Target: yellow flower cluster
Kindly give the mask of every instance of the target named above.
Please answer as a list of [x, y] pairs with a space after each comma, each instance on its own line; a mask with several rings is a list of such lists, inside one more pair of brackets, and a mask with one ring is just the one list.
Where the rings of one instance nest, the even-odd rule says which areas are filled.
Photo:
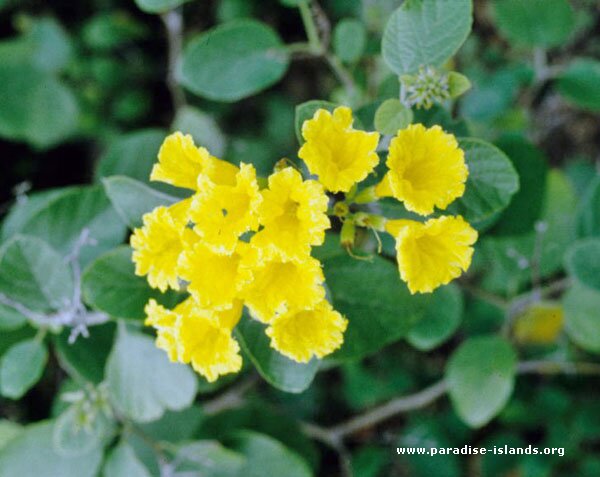
[[[373, 198], [391, 196], [402, 202], [407, 210], [425, 216], [432, 214], [435, 208], [442, 210], [464, 193], [468, 172], [464, 156], [454, 136], [446, 133], [438, 126], [426, 128], [419, 123], [399, 131], [390, 144], [386, 165], [388, 169], [383, 179], [373, 190]], [[425, 223], [410, 220], [388, 221], [386, 230], [395, 237], [400, 277], [406, 282], [411, 293], [429, 292], [459, 276], [470, 264], [477, 233], [462, 217], [431, 218]], [[373, 171], [379, 161], [376, 151], [379, 138], [378, 133], [368, 133], [352, 129], [352, 114], [349, 108], [339, 107], [331, 113], [325, 110], [318, 110], [312, 118], [304, 123], [302, 131], [305, 142], [298, 154], [306, 163], [311, 173], [318, 175], [321, 183], [331, 192], [346, 192]]]
[[165, 139], [150, 178], [193, 191], [192, 196], [167, 207], [158, 207], [143, 217], [143, 226], [135, 230], [131, 238], [136, 274], [146, 277], [152, 288], [187, 291], [189, 296], [171, 311], [152, 300], [146, 305], [147, 324], [157, 329], [157, 346], [165, 350], [171, 360], [189, 364], [210, 381], [241, 368], [240, 346], [232, 334], [246, 306], [251, 317], [267, 325], [265, 332], [275, 350], [299, 363], [323, 357], [340, 347], [348, 321], [327, 302], [321, 263], [311, 256], [312, 247], [323, 244], [326, 229], [330, 228], [327, 191], [345, 194], [345, 200], [336, 205], [337, 215], [348, 222], [352, 236], [356, 225], [383, 228], [395, 237], [399, 272], [411, 292], [429, 292], [461, 275], [470, 265], [477, 233], [461, 216], [441, 216], [423, 221], [387, 219], [353, 210], [354, 205], [390, 195], [403, 203], [407, 210], [426, 217], [463, 195], [468, 172], [463, 153], [454, 137], [437, 126], [428, 129], [418, 123], [398, 132], [390, 143], [386, 173], [379, 184], [356, 193], [357, 184], [373, 173], [380, 160], [377, 152], [379, 133], [354, 130], [351, 109], [340, 107], [331, 112], [320, 108], [302, 127], [304, 143], [297, 154], [318, 180], [305, 180], [293, 167], [277, 168], [261, 189], [253, 165], [241, 163], [239, 167], [211, 156], [207, 149], [196, 147], [191, 137], [176, 132]]
[[169, 288], [176, 290], [186, 289], [190, 296], [171, 311], [151, 300], [146, 307], [147, 323], [157, 329], [157, 346], [165, 350], [171, 360], [190, 364], [210, 382], [224, 374], [239, 371], [242, 364], [239, 344], [231, 334], [246, 305], [252, 317], [268, 325], [266, 331], [273, 348], [297, 362], [307, 362], [313, 357], [322, 358], [341, 346], [347, 321], [326, 301], [321, 263], [310, 255], [312, 246], [323, 244], [326, 229], [331, 226], [327, 215], [328, 198], [320, 182], [303, 179], [298, 171], [290, 167], [276, 171], [268, 179], [268, 187], [260, 191], [254, 166], [243, 163], [238, 167], [211, 156], [206, 149], [196, 147], [191, 137], [176, 132], [165, 139], [150, 179], [193, 190], [192, 196], [169, 207], [158, 207], [143, 217], [143, 226], [135, 230], [131, 238], [136, 274], [146, 276], [150, 285], [163, 291]]

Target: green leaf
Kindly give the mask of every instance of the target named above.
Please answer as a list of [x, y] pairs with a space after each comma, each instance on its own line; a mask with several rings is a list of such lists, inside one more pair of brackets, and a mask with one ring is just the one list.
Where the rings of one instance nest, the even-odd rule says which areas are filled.
[[255, 20], [236, 20], [209, 30], [191, 41], [184, 51], [179, 79], [185, 87], [194, 93], [213, 100], [231, 102], [250, 96], [269, 87], [279, 81], [286, 72], [289, 61], [288, 54], [276, 32], [266, 25]]
[[49, 74], [41, 72], [32, 66], [25, 64], [18, 64], [4, 63], [0, 68], [0, 83], [2, 87], [0, 91], [0, 136], [10, 139], [26, 141], [37, 148], [43, 149], [51, 147], [73, 135], [77, 126], [79, 110], [74, 94], [70, 89], [57, 79]]
[[451, 98], [456, 98], [462, 95], [472, 87], [471, 83], [467, 77], [457, 72], [452, 71], [448, 75], [448, 91]]
[[239, 431], [230, 439], [232, 448], [246, 457], [246, 463], [238, 475], [242, 475], [246, 477], [282, 476], [291, 477], [311, 477], [312, 473], [307, 463], [296, 454], [271, 437], [250, 431]]
[[39, 192], [35, 192], [29, 195], [23, 197], [12, 206], [2, 225], [2, 232], [1, 236], [3, 242], [19, 232], [30, 219], [43, 209], [47, 207], [54, 199], [72, 190], [77, 189], [73, 186], [68, 188], [60, 188], [47, 190]]
[[422, 318], [428, 298], [424, 295], [410, 295], [406, 285], [400, 281], [398, 270], [392, 263], [378, 256], [373, 257], [372, 261], [357, 260], [347, 255], [327, 259], [323, 262], [326, 282], [331, 292], [332, 302], [336, 310], [345, 315], [349, 322], [341, 349], [332, 355], [332, 359], [357, 359], [372, 353], [405, 336], [414, 324]]
[[196, 475], [204, 477], [235, 477], [246, 475], [245, 470], [246, 459], [243, 455], [237, 452], [227, 449], [217, 442], [208, 440], [193, 442], [180, 447], [175, 457], [177, 464], [175, 470], [177, 475]]
[[127, 443], [121, 442], [117, 447], [112, 450], [105, 463], [103, 477], [150, 477], [150, 473], [138, 459], [133, 450]]
[[318, 369], [319, 361], [315, 359], [306, 364], [298, 363], [282, 355], [270, 346], [270, 340], [265, 333], [265, 325], [244, 316], [236, 328], [236, 334], [244, 350], [248, 355], [258, 371], [265, 380], [278, 389], [292, 393], [299, 393], [305, 390], [311, 383]]
[[331, 112], [339, 105], [328, 101], [317, 100], [312, 100], [296, 105], [294, 123], [296, 135], [299, 143], [301, 144], [305, 141], [302, 136], [302, 128], [304, 121], [312, 118], [318, 109], [325, 109]]
[[578, 235], [582, 237], [595, 236], [600, 236], [600, 177], [596, 175], [585, 191], [585, 193], [581, 200], [581, 202], [577, 216], [577, 227]]
[[4, 419], [0, 419], [0, 450], [3, 448], [11, 441], [20, 434], [23, 428], [20, 424]]
[[595, 353], [600, 353], [600, 321], [598, 318], [598, 310], [600, 310], [600, 293], [593, 289], [585, 287], [579, 284], [575, 284], [565, 295], [563, 299], [565, 322], [565, 329], [570, 339], [584, 350]]
[[110, 144], [108, 148], [100, 158], [95, 174], [97, 180], [106, 177], [116, 175], [124, 175], [143, 182], [149, 183], [150, 174], [153, 166], [156, 161], [159, 149], [168, 132], [160, 129], [145, 129], [122, 135]]
[[117, 410], [126, 417], [138, 422], [148, 422], [160, 418], [166, 410], [180, 410], [190, 406], [196, 394], [197, 387], [195, 374], [186, 366], [170, 362], [166, 353], [157, 348], [150, 337], [126, 330], [125, 326], [120, 324], [116, 342], [107, 363], [106, 378], [110, 400]]
[[333, 34], [333, 46], [335, 54], [344, 62], [351, 63], [355, 62], [360, 59], [364, 52], [367, 41], [367, 33], [363, 23], [355, 19], [348, 18], [341, 21], [336, 25]]
[[57, 310], [62, 308], [72, 299], [74, 289], [73, 278], [70, 270], [60, 255], [43, 241], [35, 237], [17, 236], [0, 247], [0, 292], [32, 309], [42, 311]]
[[548, 167], [545, 155], [531, 143], [522, 137], [506, 135], [497, 142], [497, 146], [510, 158], [519, 176], [520, 187], [494, 227], [494, 232], [499, 235], [514, 235], [533, 232], [535, 223], [540, 217], [543, 205]]
[[132, 229], [143, 226], [142, 216], [146, 213], [151, 211], [158, 206], [169, 206], [181, 199], [171, 196], [156, 190], [137, 180], [124, 176], [112, 176], [107, 178], [104, 178], [102, 182], [106, 193], [116, 211], [125, 223]]
[[176, 8], [191, 0], [135, 0], [136, 5], [143, 11], [150, 13], [163, 13]]
[[420, 66], [441, 66], [456, 53], [467, 37], [471, 29], [472, 17], [472, 0], [435, 1], [437, 0], [407, 0], [396, 10], [389, 20], [384, 32], [382, 42], [382, 51], [384, 59], [390, 68], [398, 75], [416, 73]]
[[600, 238], [593, 238], [574, 243], [569, 249], [565, 257], [565, 263], [568, 273], [575, 278], [583, 285], [596, 290], [600, 292]]
[[469, 222], [480, 222], [489, 218], [494, 214], [502, 210], [509, 204], [512, 197], [519, 189], [519, 178], [512, 164], [503, 152], [487, 142], [471, 138], [464, 138], [459, 141], [460, 147], [464, 150], [466, 162], [469, 169], [469, 174], [464, 195], [451, 206], [451, 210], [462, 215]]
[[2, 304], [0, 304], [0, 331], [5, 330], [12, 330], [17, 329], [21, 327], [27, 322], [27, 318], [12, 308]]
[[191, 134], [196, 144], [208, 149], [212, 155], [220, 157], [225, 154], [226, 146], [226, 138], [215, 120], [210, 115], [190, 106], [185, 106], [178, 109], [177, 113], [171, 128], [174, 131], [179, 131], [185, 134]]
[[31, 476], [58, 477], [96, 477], [102, 458], [102, 449], [96, 448], [85, 454], [74, 456], [62, 456], [53, 449], [53, 422], [46, 421], [28, 426], [13, 440], [0, 450], [0, 477]]
[[579, 58], [572, 61], [566, 69], [559, 75], [556, 87], [559, 93], [568, 101], [584, 109], [592, 111], [600, 111], [600, 95], [598, 92], [598, 85], [600, 82], [600, 61], [590, 58]]
[[407, 127], [412, 122], [413, 118], [412, 110], [406, 107], [397, 99], [388, 99], [380, 105], [375, 114], [374, 123], [376, 130], [385, 135], [395, 135], [398, 131]]
[[0, 42], [0, 63], [7, 64], [7, 63], [27, 65], [44, 73], [48, 72], [55, 73], [64, 69], [72, 58], [73, 47], [68, 35], [59, 23], [53, 17], [29, 17], [25, 23], [24, 32], [21, 36]]
[[567, 0], [494, 0], [494, 11], [497, 25], [503, 35], [513, 42], [518, 45], [549, 47], [562, 45], [569, 37], [575, 24], [574, 11]]
[[435, 348], [447, 340], [456, 330], [460, 324], [462, 317], [464, 306], [462, 294], [457, 286], [452, 284], [438, 289], [432, 295], [431, 302], [427, 308], [423, 319], [411, 328], [407, 336], [407, 341], [416, 348], [422, 351], [428, 351]]
[[48, 353], [46, 348], [42, 343], [37, 340], [32, 339], [19, 342], [11, 347], [2, 358], [0, 365], [0, 393], [4, 396], [13, 399], [20, 399], [41, 377], [48, 358]]
[[87, 381], [97, 384], [103, 382], [105, 365], [112, 347], [115, 335], [115, 323], [107, 323], [102, 325], [89, 327], [89, 337], [80, 337], [73, 343], [69, 343], [70, 329], [65, 330], [58, 336], [54, 340], [56, 354], [62, 368], [68, 372], [70, 376], [79, 381]]
[[470, 339], [462, 344], [451, 356], [446, 369], [446, 379], [448, 384], [450, 397], [456, 411], [463, 421], [472, 427], [480, 427], [488, 422], [501, 411], [508, 401], [513, 391], [517, 361], [516, 354], [509, 342], [497, 336], [483, 336]]
[[114, 317], [137, 320], [145, 319], [144, 307], [151, 298], [169, 307], [177, 303], [179, 297], [176, 293], [170, 291], [164, 294], [157, 290], [151, 288], [148, 284], [146, 278], [135, 275], [135, 268], [131, 256], [131, 249], [127, 246], [121, 246], [102, 255], [89, 265], [83, 273], [82, 282], [82, 288], [84, 300], [87, 304]]
[[83, 229], [88, 229], [90, 238], [96, 243], [87, 245], [81, 248], [80, 263], [85, 264], [104, 252], [121, 243], [124, 239], [126, 228], [105, 194], [101, 186], [84, 186], [70, 188], [59, 194], [29, 217], [15, 232], [36, 236], [42, 239], [52, 246], [63, 255], [71, 253], [74, 245], [80, 237]]

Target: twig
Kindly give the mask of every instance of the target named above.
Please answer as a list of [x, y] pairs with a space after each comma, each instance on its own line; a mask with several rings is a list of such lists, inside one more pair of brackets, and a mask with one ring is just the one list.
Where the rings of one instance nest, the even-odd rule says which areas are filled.
[[244, 401], [243, 397], [245, 393], [255, 386], [258, 382], [258, 376], [254, 374], [237, 383], [227, 390], [227, 391], [213, 399], [202, 404], [203, 410], [206, 415], [212, 415], [226, 410], [235, 408], [240, 406]]
[[[357, 89], [352, 76], [342, 63], [337, 56], [328, 51], [329, 47], [330, 24], [322, 9], [316, 1], [312, 0], [305, 0], [299, 3], [299, 8], [308, 40], [308, 51], [304, 48], [298, 46], [297, 44], [292, 47], [292, 53], [299, 53], [304, 54], [307, 52], [324, 59], [345, 89], [350, 98], [354, 97]], [[321, 31], [320, 35], [315, 18], [316, 17]]]
[[473, 297], [481, 299], [495, 305], [500, 308], [505, 309], [509, 306], [509, 302], [504, 298], [498, 295], [488, 292], [465, 281], [461, 281], [460, 286], [465, 290], [473, 296]]
[[596, 375], [600, 376], [600, 363], [574, 362], [564, 362], [537, 360], [539, 361], [526, 361], [519, 363], [517, 370], [518, 374], [555, 374], [578, 375]]
[[343, 438], [335, 435], [328, 430], [311, 423], [301, 423], [301, 430], [308, 436], [323, 443], [332, 449], [337, 453], [340, 464], [340, 470], [343, 477], [352, 477], [353, 474], [350, 455], [343, 442]]
[[[302, 428], [306, 434], [332, 447], [339, 444], [347, 437], [361, 430], [375, 426], [399, 414], [420, 409], [434, 402], [445, 394], [449, 388], [443, 379], [414, 394], [396, 398], [363, 414], [353, 417], [346, 421], [329, 428], [324, 428], [312, 423], [303, 423]], [[517, 374], [541, 374], [589, 375], [600, 376], [600, 363], [580, 362], [561, 362], [546, 360], [521, 361], [517, 366]]]
[[350, 419], [329, 429], [329, 431], [334, 436], [341, 439], [358, 431], [365, 428], [371, 427], [396, 415], [402, 413], [422, 408], [430, 404], [446, 393], [447, 389], [447, 384], [443, 379], [434, 384], [414, 394], [397, 398], [390, 401], [363, 414]]
[[176, 111], [186, 104], [185, 93], [179, 85], [176, 76], [177, 63], [182, 51], [183, 27], [183, 19], [181, 9], [177, 8], [161, 15], [167, 33], [168, 49], [168, 54], [167, 77], [166, 81], [173, 101], [173, 106]]

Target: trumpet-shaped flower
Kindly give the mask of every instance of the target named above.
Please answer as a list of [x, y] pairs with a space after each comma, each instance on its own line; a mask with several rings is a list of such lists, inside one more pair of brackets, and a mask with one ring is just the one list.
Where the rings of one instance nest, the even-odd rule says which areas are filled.
[[141, 276], [147, 275], [149, 285], [164, 292], [169, 287], [178, 291], [179, 287], [177, 272], [177, 264], [179, 257], [186, 245], [191, 243], [195, 240], [194, 233], [177, 222], [166, 207], [160, 206], [143, 216], [143, 226], [134, 230], [130, 240], [133, 251], [133, 260], [136, 265], [135, 274]]
[[324, 298], [325, 294], [323, 286], [324, 278], [320, 262], [312, 257], [307, 256], [300, 260], [292, 260], [284, 258], [279, 254], [273, 253], [265, 255], [255, 249], [249, 252], [242, 266], [250, 270], [253, 277], [244, 290], [243, 295], [246, 304], [254, 318], [265, 323], [270, 323], [276, 313], [282, 312], [289, 308], [306, 308], [314, 306]]
[[344, 332], [347, 326], [347, 321], [339, 312], [335, 311], [327, 301], [323, 300], [313, 308], [301, 310], [291, 309], [275, 317], [266, 331], [267, 335], [271, 338], [271, 346], [282, 354], [297, 362], [306, 363], [314, 356], [321, 358], [331, 353], [342, 345]]
[[196, 147], [191, 136], [177, 132], [168, 136], [164, 141], [159, 151], [158, 158], [158, 163], [154, 165], [150, 176], [151, 180], [164, 182], [179, 187], [196, 190], [198, 177], [202, 174], [209, 176], [213, 182], [221, 184], [234, 184], [237, 167], [234, 165], [211, 156], [206, 149]]
[[326, 229], [330, 227], [330, 222], [326, 214], [328, 199], [320, 183], [312, 180], [303, 181], [299, 172], [289, 166], [269, 176], [269, 188], [262, 191], [263, 200], [259, 208], [260, 221], [265, 227], [253, 237], [252, 243], [255, 247], [272, 249], [287, 258], [293, 258], [302, 257], [310, 254], [311, 246], [323, 244]]
[[210, 382], [216, 380], [220, 375], [240, 371], [242, 361], [239, 351], [239, 345], [231, 335], [231, 327], [223, 325], [224, 320], [229, 325], [233, 323], [230, 319], [237, 315], [237, 321], [241, 315], [241, 306], [234, 306], [231, 311], [216, 312], [198, 307], [193, 298], [189, 298], [170, 311], [152, 300], [148, 303], [145, 310], [147, 315], [146, 324], [153, 326], [157, 329], [156, 346], [167, 351], [170, 360], [185, 363], [191, 363], [193, 368]]
[[378, 163], [379, 159], [376, 150], [379, 139], [379, 134], [375, 132], [370, 133], [353, 129], [352, 124], [353, 120], [351, 110], [347, 107], [339, 107], [334, 110], [333, 114], [324, 109], [319, 109], [311, 119], [304, 122], [302, 132], [305, 142], [298, 152], [299, 157], [304, 160], [312, 174], [318, 175], [320, 181], [327, 190], [334, 192], [348, 192], [354, 184], [365, 179]]
[[183, 252], [179, 258], [177, 269], [180, 277], [189, 282], [188, 289], [200, 307], [215, 310], [226, 310], [232, 307], [240, 291], [252, 277], [250, 269], [239, 266], [248, 244], [239, 241], [235, 250], [230, 254], [217, 253], [202, 242], [198, 242], [191, 248]]
[[239, 353], [240, 349], [238, 342], [232, 337], [230, 329], [221, 326], [217, 317], [210, 311], [196, 307], [191, 309], [189, 313], [181, 314], [178, 326], [178, 340], [179, 358], [182, 363], [191, 363], [194, 370], [205, 377], [209, 382], [213, 382], [221, 375], [237, 372], [241, 369], [242, 359]]
[[398, 266], [402, 280], [406, 282], [411, 293], [421, 293], [430, 292], [440, 286], [448, 283], [462, 274], [470, 265], [473, 253], [473, 246], [479, 234], [460, 216], [455, 217], [445, 216], [440, 218], [430, 219], [424, 223], [408, 220], [389, 221], [385, 229], [395, 236]]
[[254, 231], [258, 229], [258, 207], [262, 199], [256, 179], [255, 169], [252, 165], [242, 164], [240, 169], [236, 176], [236, 182], [234, 186], [218, 185], [214, 184], [207, 176], [200, 176], [198, 183], [198, 192], [194, 197], [188, 215], [189, 219], [194, 223], [194, 229], [200, 236], [206, 245], [221, 253], [230, 253], [235, 249], [239, 236], [248, 231]]
[[391, 141], [386, 165], [389, 169], [381, 183], [376, 187], [376, 193], [380, 196], [392, 196], [403, 202], [407, 209], [421, 215], [430, 215], [435, 208], [444, 209], [453, 201], [464, 193], [468, 172], [464, 157], [464, 152], [460, 149], [454, 136], [446, 133], [438, 126], [427, 129], [420, 123], [399, 131], [396, 137]]

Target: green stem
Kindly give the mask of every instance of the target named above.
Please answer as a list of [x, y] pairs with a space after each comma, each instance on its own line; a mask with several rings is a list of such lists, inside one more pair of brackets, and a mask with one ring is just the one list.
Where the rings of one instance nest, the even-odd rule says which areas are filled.
[[318, 54], [323, 54], [323, 48], [313, 16], [309, 4], [309, 0], [305, 0], [299, 3], [299, 8], [302, 19], [309, 43], [310, 48], [313, 53]]

